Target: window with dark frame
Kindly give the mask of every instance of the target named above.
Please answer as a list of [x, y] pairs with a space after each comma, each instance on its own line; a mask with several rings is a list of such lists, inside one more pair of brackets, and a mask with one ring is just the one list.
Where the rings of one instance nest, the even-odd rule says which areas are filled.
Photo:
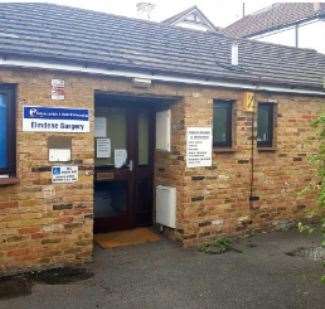
[[220, 100], [214, 102], [213, 109], [213, 146], [217, 148], [228, 148], [232, 147], [232, 120], [233, 102], [227, 101], [218, 101]]
[[274, 104], [268, 103], [259, 103], [258, 105], [257, 122], [257, 146], [260, 147], [272, 147], [273, 145], [273, 131], [274, 115], [273, 117], [274, 111]]
[[16, 155], [15, 153], [16, 149], [15, 126], [15, 87], [10, 85], [0, 85], [0, 177], [4, 175], [10, 177], [15, 176], [16, 170]]

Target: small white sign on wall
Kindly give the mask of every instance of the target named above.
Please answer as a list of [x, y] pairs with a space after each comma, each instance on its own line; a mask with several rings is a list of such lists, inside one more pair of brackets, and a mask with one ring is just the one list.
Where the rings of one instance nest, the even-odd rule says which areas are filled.
[[49, 150], [49, 161], [52, 162], [67, 162], [71, 160], [71, 150], [69, 149], [58, 149], [52, 148], [50, 149]]
[[51, 82], [51, 96], [52, 100], [64, 100], [65, 97], [64, 92], [64, 87], [65, 85], [64, 80], [58, 79], [52, 79]]
[[187, 127], [186, 159], [187, 167], [191, 168], [196, 167], [207, 167], [212, 165], [212, 127]]
[[62, 166], [53, 166], [52, 169], [52, 183], [58, 184], [73, 183], [78, 181], [78, 166], [66, 166], [60, 165]]

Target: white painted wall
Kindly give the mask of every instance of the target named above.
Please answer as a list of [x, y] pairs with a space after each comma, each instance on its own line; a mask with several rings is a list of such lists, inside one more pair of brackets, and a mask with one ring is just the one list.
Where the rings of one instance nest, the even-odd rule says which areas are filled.
[[294, 47], [296, 46], [295, 37], [295, 29], [296, 28], [292, 27], [290, 28], [286, 28], [279, 31], [266, 33], [260, 36], [252, 37], [252, 39], [255, 39], [259, 41], [272, 43], [290, 46]]
[[298, 46], [302, 48], [312, 48], [317, 50], [317, 51], [325, 54], [325, 20], [318, 20], [310, 23], [305, 24], [301, 25], [298, 27], [299, 39], [299, 44]]
[[176, 26], [189, 29], [200, 31], [208, 31], [209, 29], [209, 28], [203, 25], [199, 24], [191, 23], [192, 22], [180, 21], [182, 22], [175, 23], [175, 27]]
[[[298, 47], [303, 48], [309, 48], [314, 49], [321, 53], [325, 53], [325, 20], [314, 20], [309, 22], [298, 25]], [[273, 43], [296, 47], [296, 31], [295, 26], [293, 27], [285, 28], [280, 30], [271, 32], [261, 35], [253, 37], [252, 38], [260, 41]]]

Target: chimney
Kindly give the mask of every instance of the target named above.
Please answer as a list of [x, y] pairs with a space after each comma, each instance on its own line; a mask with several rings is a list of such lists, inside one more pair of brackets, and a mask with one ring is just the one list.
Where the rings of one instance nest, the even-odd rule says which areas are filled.
[[138, 19], [139, 18], [147, 20], [150, 20], [151, 18], [151, 14], [155, 7], [155, 4], [151, 2], [138, 2], [136, 5]]
[[239, 46], [238, 42], [234, 42], [233, 44], [232, 42], [231, 53], [231, 64], [235, 66], [237, 66], [239, 63]]

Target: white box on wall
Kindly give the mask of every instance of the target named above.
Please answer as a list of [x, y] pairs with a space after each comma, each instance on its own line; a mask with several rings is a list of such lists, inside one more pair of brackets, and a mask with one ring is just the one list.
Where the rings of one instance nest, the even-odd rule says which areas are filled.
[[168, 110], [160, 111], [156, 113], [156, 149], [158, 150], [167, 151], [171, 151], [171, 111], [170, 109]]
[[67, 162], [71, 160], [71, 149], [58, 149], [52, 148], [54, 149], [49, 149], [49, 161], [52, 162]]
[[176, 187], [171, 187], [159, 185], [156, 188], [156, 223], [172, 228], [176, 228]]

